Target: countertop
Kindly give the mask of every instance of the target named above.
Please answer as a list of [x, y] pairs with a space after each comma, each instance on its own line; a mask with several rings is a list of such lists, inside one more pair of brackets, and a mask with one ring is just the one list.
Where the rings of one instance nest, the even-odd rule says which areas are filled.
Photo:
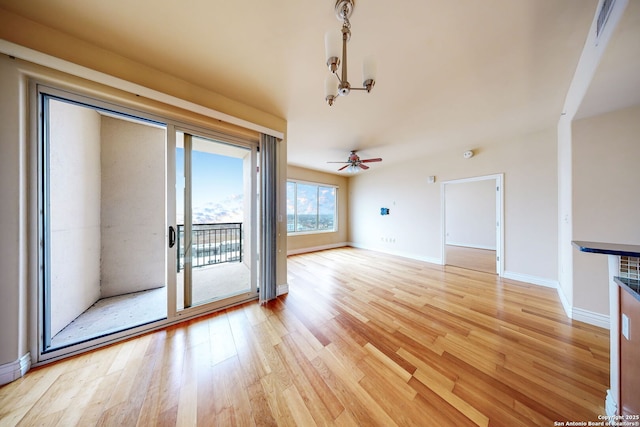
[[624, 289], [631, 294], [636, 298], [636, 300], [640, 301], [640, 280], [626, 278], [620, 277], [614, 277], [614, 281], [623, 289]]
[[616, 244], [612, 243], [598, 242], [574, 241], [571, 243], [579, 249], [579, 250], [583, 252], [623, 256], [640, 257], [640, 245]]

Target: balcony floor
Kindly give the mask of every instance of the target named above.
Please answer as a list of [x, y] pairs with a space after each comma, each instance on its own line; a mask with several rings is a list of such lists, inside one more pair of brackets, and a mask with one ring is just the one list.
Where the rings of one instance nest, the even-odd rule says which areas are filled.
[[[107, 334], [124, 330], [167, 317], [167, 287], [162, 287], [149, 290], [100, 299], [53, 337], [51, 343], [53, 348], [62, 347]], [[193, 298], [194, 303], [211, 301], [247, 291], [250, 280], [250, 269], [243, 263], [226, 263], [193, 269], [193, 281], [194, 285]], [[177, 307], [183, 307], [183, 271], [177, 275]]]

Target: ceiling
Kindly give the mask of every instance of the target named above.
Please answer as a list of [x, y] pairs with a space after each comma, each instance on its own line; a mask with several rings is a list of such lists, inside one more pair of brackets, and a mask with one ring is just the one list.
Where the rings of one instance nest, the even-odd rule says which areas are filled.
[[361, 63], [364, 56], [376, 56], [378, 73], [373, 92], [354, 92], [329, 107], [324, 100], [324, 81], [327, 74], [324, 53], [324, 35], [327, 30], [338, 30], [341, 25], [334, 15], [335, 0], [257, 0], [233, 1], [211, 0], [19, 0], [0, 0], [0, 7], [166, 73], [288, 120], [288, 163], [335, 173], [337, 166], [326, 161], [346, 160], [351, 149], [358, 149], [361, 157], [384, 157], [384, 163], [372, 165], [372, 169], [417, 156], [424, 156], [454, 149], [466, 150], [498, 140], [555, 126], [597, 6], [597, 0], [419, 0], [400, 2], [377, 0], [357, 0], [351, 21], [352, 35], [349, 45], [349, 80], [353, 86], [361, 85]]

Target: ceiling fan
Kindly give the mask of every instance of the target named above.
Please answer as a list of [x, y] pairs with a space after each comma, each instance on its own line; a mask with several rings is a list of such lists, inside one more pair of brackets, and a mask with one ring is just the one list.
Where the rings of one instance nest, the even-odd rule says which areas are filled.
[[330, 163], [347, 163], [337, 171], [341, 171], [347, 168], [347, 172], [354, 172], [360, 169], [366, 170], [370, 167], [363, 163], [382, 162], [382, 158], [361, 159], [356, 153], [357, 150], [352, 150], [346, 162], [327, 162]]

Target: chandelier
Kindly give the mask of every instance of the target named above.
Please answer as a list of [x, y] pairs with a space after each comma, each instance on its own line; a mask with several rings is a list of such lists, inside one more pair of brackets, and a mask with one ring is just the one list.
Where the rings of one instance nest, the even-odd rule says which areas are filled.
[[[346, 96], [353, 90], [365, 90], [369, 93], [375, 84], [375, 62], [369, 58], [363, 62], [363, 87], [351, 87], [347, 77], [347, 45], [351, 35], [349, 19], [353, 11], [354, 5], [354, 0], [336, 0], [335, 11], [337, 17], [343, 24], [340, 33], [335, 31], [329, 31], [325, 36], [325, 46], [327, 61], [326, 63], [332, 75], [327, 76], [325, 83], [325, 99], [331, 107], [338, 96]], [[342, 47], [341, 54], [342, 60], [340, 60], [340, 37]]]

